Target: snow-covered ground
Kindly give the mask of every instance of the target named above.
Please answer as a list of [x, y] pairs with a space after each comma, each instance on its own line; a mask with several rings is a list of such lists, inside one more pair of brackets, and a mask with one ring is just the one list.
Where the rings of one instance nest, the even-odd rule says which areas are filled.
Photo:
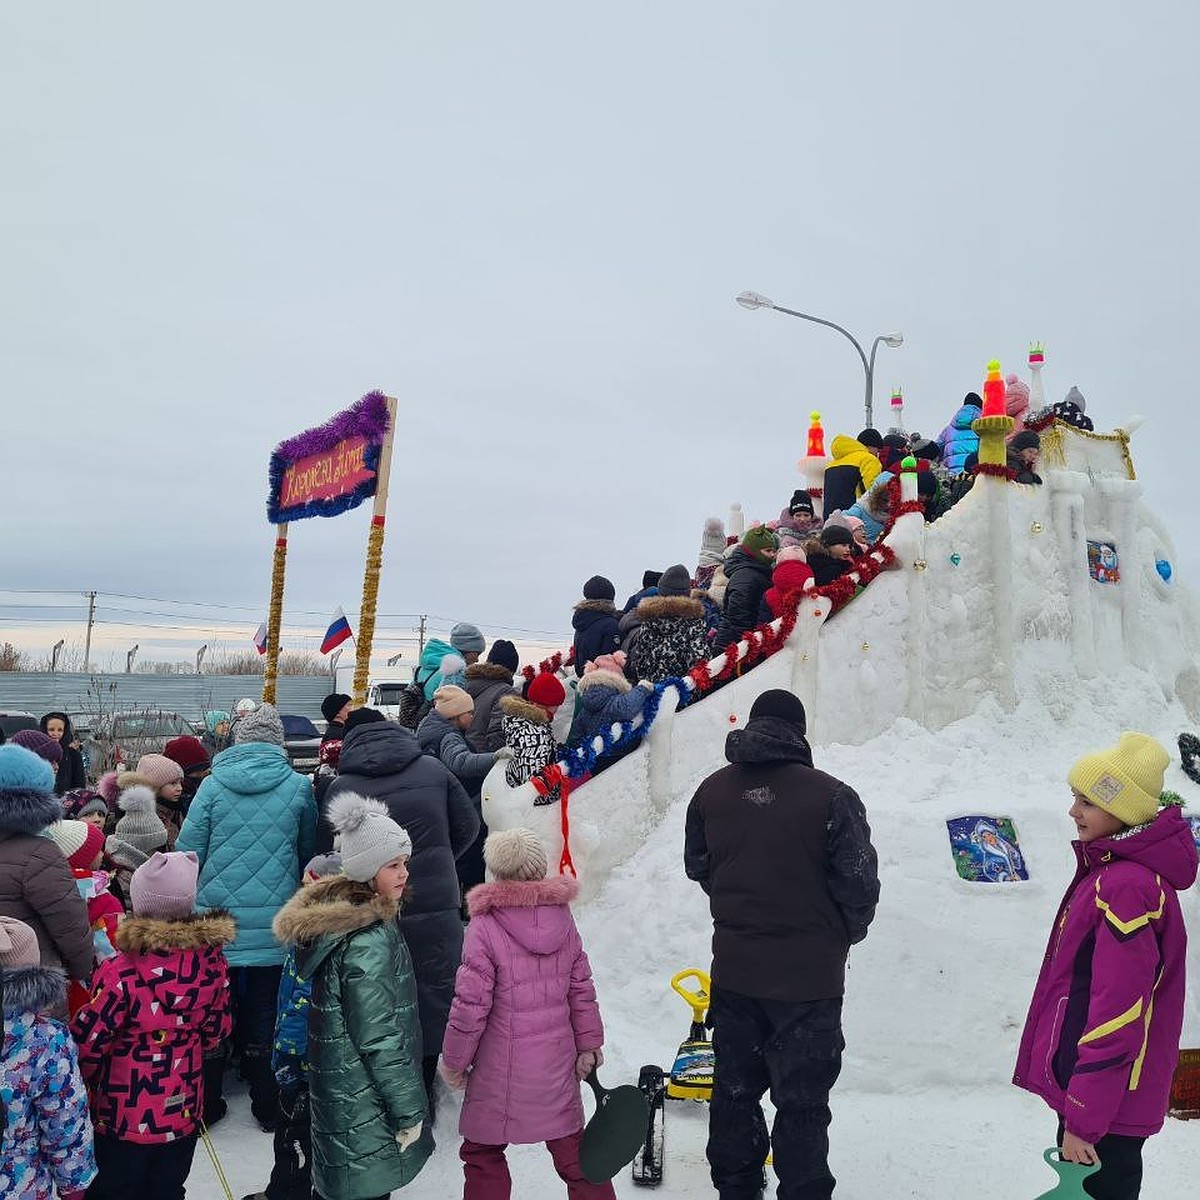
[[[1032, 657], [1018, 673], [1027, 691], [1011, 714], [986, 701], [977, 713], [934, 734], [906, 721], [862, 746], [817, 745], [817, 764], [855, 784], [868, 806], [881, 861], [883, 900], [869, 939], [852, 953], [848, 977], [845, 1068], [833, 1101], [832, 1164], [844, 1200], [1033, 1198], [1056, 1181], [1039, 1157], [1054, 1138], [1055, 1118], [1040, 1101], [1007, 1085], [1023, 1017], [1055, 907], [1071, 873], [1068, 765], [1083, 750], [1110, 743], [1124, 725], [1146, 728], [1170, 746], [1189, 721], [1144, 675], [1132, 669], [1081, 695], [1069, 711], [1043, 697], [1038, 664]], [[593, 962], [608, 1032], [606, 1082], [633, 1080], [642, 1062], [669, 1063], [688, 1026], [689, 1011], [667, 986], [671, 974], [685, 966], [707, 966], [710, 929], [704, 895], [683, 877], [681, 861], [684, 803], [679, 802], [577, 917]], [[944, 820], [967, 812], [1012, 816], [1032, 875], [1028, 884], [968, 884], [956, 878]], [[667, 1112], [667, 1168], [661, 1198], [712, 1195], [704, 1155], [707, 1110], [698, 1104], [670, 1102]], [[1200, 1124], [1173, 1122], [1147, 1146], [1145, 1200], [1183, 1200], [1200, 1174]], [[270, 1138], [250, 1128], [244, 1097], [234, 1097], [232, 1115], [213, 1134], [236, 1197], [263, 1186], [270, 1168]], [[462, 1187], [452, 1100], [446, 1100], [437, 1125], [438, 1152], [407, 1193], [415, 1197], [454, 1197]], [[543, 1150], [534, 1146], [513, 1151], [514, 1195], [534, 1200], [565, 1195]], [[1200, 963], [1193, 947], [1186, 1044], [1200, 1045]], [[188, 1195], [217, 1199], [221, 1194], [200, 1151]], [[1167, 780], [1200, 811], [1200, 790], [1175, 766]], [[1183, 900], [1192, 931], [1200, 929], [1200, 901], [1193, 890]], [[625, 1176], [617, 1181], [621, 1196], [648, 1195]]]

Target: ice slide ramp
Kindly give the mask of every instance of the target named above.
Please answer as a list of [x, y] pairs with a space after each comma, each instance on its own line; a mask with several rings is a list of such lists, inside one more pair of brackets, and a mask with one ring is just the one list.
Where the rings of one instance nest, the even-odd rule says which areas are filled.
[[[745, 722], [756, 696], [773, 687], [791, 688], [805, 702], [814, 744], [863, 745], [905, 719], [934, 732], [968, 716], [989, 701], [1010, 712], [1021, 694], [1035, 693], [1053, 719], [1063, 719], [1107, 680], [1133, 669], [1165, 705], [1177, 700], [1193, 723], [1200, 721], [1200, 626], [1195, 599], [1162, 564], [1174, 563], [1174, 547], [1162, 523], [1143, 505], [1125, 430], [1090, 435], [1058, 422], [1044, 434], [1044, 487], [1027, 487], [985, 474], [950, 513], [930, 526], [917, 514], [900, 516], [886, 540], [899, 560], [830, 621], [828, 600], [802, 600], [795, 628], [780, 651], [709, 696], [678, 710], [679, 696], [669, 687], [641, 746], [570, 793], [570, 846], [584, 901], [596, 896], [611, 871], [635, 853], [673, 804], [688, 799], [701, 779], [724, 764], [724, 735]], [[560, 804], [536, 806], [533, 785], [507, 788], [501, 763], [483, 783], [483, 814], [490, 828], [528, 826], [543, 836], [552, 865], [558, 863], [563, 843]], [[915, 476], [902, 477], [903, 499], [913, 498]], [[1031, 649], [1037, 670], [1023, 671]], [[725, 663], [722, 655], [709, 664], [715, 674]]]

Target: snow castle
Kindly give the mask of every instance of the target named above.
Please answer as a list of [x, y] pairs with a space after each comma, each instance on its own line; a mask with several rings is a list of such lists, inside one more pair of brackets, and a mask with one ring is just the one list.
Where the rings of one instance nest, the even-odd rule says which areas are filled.
[[[755, 698], [767, 688], [789, 687], [805, 701], [813, 743], [861, 745], [905, 721], [936, 732], [991, 703], [1008, 712], [1017, 704], [1022, 661], [1035, 664], [1025, 677], [1053, 714], [1063, 714], [1110, 678], [1135, 668], [1163, 704], [1178, 701], [1192, 721], [1200, 722], [1200, 624], [1194, 599], [1170, 575], [1175, 550], [1165, 526], [1143, 505], [1129, 443], [1140, 422], [1134, 418], [1110, 433], [1090, 433], [1058, 420], [1043, 432], [1042, 487], [1024, 486], [986, 473], [950, 512], [929, 526], [918, 512], [899, 516], [886, 540], [898, 560], [831, 620], [829, 599], [802, 600], [795, 627], [782, 650], [716, 692], [678, 711], [678, 690], [668, 687], [644, 741], [633, 753], [570, 792], [568, 838], [584, 901], [596, 896], [610, 872], [638, 848], [672, 805], [687, 802], [699, 780], [724, 764], [723, 736], [744, 721]], [[482, 788], [484, 815], [490, 827], [532, 826], [545, 838], [551, 863], [559, 862], [563, 841], [560, 805], [535, 806], [535, 787], [507, 788], [501, 763]], [[981, 462], [1002, 463], [1007, 417], [983, 417], [999, 427], [981, 431]], [[915, 499], [915, 475], [902, 475], [902, 497]], [[723, 654], [709, 665], [714, 675], [724, 664]]]

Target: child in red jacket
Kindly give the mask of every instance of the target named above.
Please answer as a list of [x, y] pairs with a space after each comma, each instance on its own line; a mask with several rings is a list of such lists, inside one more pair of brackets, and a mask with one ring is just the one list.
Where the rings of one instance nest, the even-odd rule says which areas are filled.
[[194, 853], [157, 853], [134, 872], [131, 882], [132, 914], [116, 930], [117, 955], [103, 963], [95, 975], [93, 995], [72, 1020], [72, 1031], [80, 1047], [80, 1066], [91, 1095], [98, 1175], [88, 1192], [89, 1200], [178, 1198], [190, 1170], [203, 1110], [203, 1054], [226, 1038], [230, 1031], [228, 968], [221, 948], [237, 933], [232, 916], [222, 911], [195, 913], [198, 861]]

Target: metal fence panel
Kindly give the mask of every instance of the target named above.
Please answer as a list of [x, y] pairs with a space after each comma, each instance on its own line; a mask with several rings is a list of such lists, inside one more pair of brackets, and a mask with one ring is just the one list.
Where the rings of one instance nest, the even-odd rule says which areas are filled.
[[[201, 722], [206, 709], [229, 709], [242, 697], [261, 698], [262, 676], [119, 674], [100, 674], [29, 672], [0, 672], [0, 711], [26, 710], [39, 717], [47, 711], [60, 710], [72, 715], [153, 708], [177, 712], [190, 721]], [[329, 675], [312, 676], [280, 676], [277, 681], [278, 706], [281, 712], [301, 714], [315, 720], [321, 720], [320, 701], [335, 688]]]

